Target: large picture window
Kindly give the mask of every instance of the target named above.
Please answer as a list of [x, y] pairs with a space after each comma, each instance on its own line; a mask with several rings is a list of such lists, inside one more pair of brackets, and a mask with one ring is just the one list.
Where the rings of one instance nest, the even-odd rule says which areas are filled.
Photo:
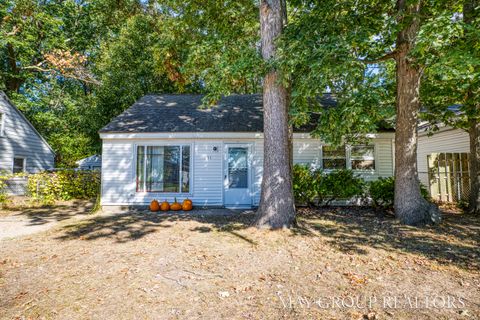
[[137, 191], [142, 192], [159, 192], [182, 193], [188, 193], [190, 190], [190, 145], [182, 145], [178, 146], [137, 146], [137, 170], [136, 175], [137, 187]]
[[345, 146], [338, 147], [334, 147], [325, 145], [322, 150], [323, 152], [323, 169], [329, 170], [344, 169], [346, 168], [346, 151]]
[[351, 154], [350, 158], [351, 164], [351, 168], [354, 170], [375, 170], [374, 147], [373, 145], [357, 145], [351, 147]]

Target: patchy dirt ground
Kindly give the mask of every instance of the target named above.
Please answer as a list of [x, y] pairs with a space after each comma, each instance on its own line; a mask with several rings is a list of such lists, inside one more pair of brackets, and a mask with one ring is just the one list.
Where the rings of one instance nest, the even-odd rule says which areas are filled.
[[142, 214], [101, 215], [60, 225], [50, 231], [26, 237], [0, 241], [0, 317], [6, 319], [18, 318], [89, 319], [264, 319], [288, 318], [351, 319], [478, 319], [480, 315], [480, 219], [476, 217], [450, 214], [441, 226], [422, 228], [400, 226], [392, 219], [365, 209], [342, 208], [316, 211], [302, 210], [298, 229], [273, 232], [248, 228], [253, 215], [247, 213], [228, 217]]
[[33, 202], [24, 197], [15, 197], [14, 201], [10, 201], [7, 205], [0, 208], [0, 240], [8, 238], [12, 238], [32, 234], [50, 229], [60, 223], [75, 219], [87, 217], [90, 213], [93, 207], [93, 203], [85, 200], [65, 201], [59, 202], [52, 206], [42, 206], [38, 203]]

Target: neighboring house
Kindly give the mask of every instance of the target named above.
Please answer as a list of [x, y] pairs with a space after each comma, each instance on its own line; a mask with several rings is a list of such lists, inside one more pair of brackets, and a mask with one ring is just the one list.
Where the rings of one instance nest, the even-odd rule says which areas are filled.
[[101, 164], [102, 160], [100, 155], [93, 155], [75, 162], [78, 166], [78, 169], [83, 170], [100, 170], [101, 168]]
[[12, 172], [14, 173], [25, 172], [32, 173], [54, 168], [54, 152], [48, 144], [38, 132], [19, 110], [15, 107], [7, 97], [4, 92], [0, 91], [0, 171]]
[[[102, 206], [119, 206], [146, 205], [154, 199], [172, 201], [176, 197], [178, 201], [188, 197], [198, 206], [253, 207], [259, 204], [263, 161], [263, 109], [261, 95], [233, 95], [221, 99], [216, 107], [202, 108], [202, 95], [149, 95], [142, 98], [100, 130], [100, 136], [103, 141], [102, 162]], [[314, 128], [313, 124], [294, 130], [294, 162], [313, 165], [324, 169], [351, 168], [367, 179], [393, 176], [393, 150], [394, 132], [382, 132], [372, 135], [371, 145], [351, 146], [335, 149], [322, 144], [319, 139], [311, 138], [309, 132]], [[322, 98], [322, 105], [335, 105], [335, 101], [328, 95]]]
[[418, 126], [418, 137], [417, 160], [419, 179], [429, 190], [431, 195], [434, 200], [444, 202], [455, 202], [464, 201], [468, 200], [469, 186], [468, 158], [469, 154], [469, 137], [467, 131], [446, 126], [440, 126], [440, 129], [432, 135], [428, 134], [430, 125], [426, 122]]

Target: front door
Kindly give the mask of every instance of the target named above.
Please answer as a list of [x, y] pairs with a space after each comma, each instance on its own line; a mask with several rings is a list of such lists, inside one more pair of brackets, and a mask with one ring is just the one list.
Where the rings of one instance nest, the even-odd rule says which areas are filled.
[[250, 187], [251, 181], [250, 177], [251, 175], [250, 145], [246, 144], [229, 144], [225, 146], [225, 162], [224, 169], [225, 167], [224, 182], [224, 202], [226, 207], [250, 207], [252, 203]]

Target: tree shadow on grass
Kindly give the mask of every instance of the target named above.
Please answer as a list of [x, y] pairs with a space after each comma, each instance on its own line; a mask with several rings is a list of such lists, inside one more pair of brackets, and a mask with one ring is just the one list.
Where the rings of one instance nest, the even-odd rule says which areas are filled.
[[228, 214], [211, 214], [211, 209], [208, 214], [202, 214], [202, 210], [197, 210], [192, 213], [161, 213], [161, 214], [141, 212], [132, 212], [97, 216], [68, 225], [63, 228], [64, 233], [56, 238], [60, 240], [71, 240], [75, 239], [88, 240], [93, 240], [103, 238], [111, 238], [120, 243], [140, 239], [149, 234], [157, 232], [163, 229], [172, 227], [174, 223], [185, 221], [196, 221], [203, 224], [189, 230], [193, 232], [206, 233], [215, 231], [228, 233], [241, 239], [251, 244], [255, 244], [255, 242], [240, 234], [236, 231], [249, 227], [253, 218], [253, 212], [249, 211], [232, 211], [224, 209], [216, 209], [225, 211]]
[[[401, 225], [391, 217], [368, 208], [347, 207], [312, 210], [299, 210], [299, 225], [291, 230], [292, 236], [301, 237], [321, 238], [326, 244], [342, 252], [367, 255], [370, 248], [400, 253], [413, 253], [443, 264], [452, 264], [462, 268], [480, 271], [480, 250], [478, 245], [480, 238], [480, 219], [474, 216], [445, 214], [443, 223], [438, 226], [414, 227]], [[201, 224], [188, 229], [192, 232], [205, 233], [216, 232], [229, 234], [251, 245], [258, 245], [242, 230], [251, 226], [254, 219], [254, 211], [230, 211], [226, 209], [215, 210], [198, 210], [190, 214], [182, 213], [177, 214], [165, 213], [159, 214], [139, 212], [94, 216], [65, 226], [61, 235], [56, 239], [63, 240], [93, 240], [103, 238], [110, 238], [119, 243], [140, 239], [148, 235], [162, 230], [182, 221], [195, 221]]]
[[472, 270], [480, 270], [480, 249], [478, 245], [480, 241], [480, 218], [474, 216], [445, 213], [443, 223], [437, 226], [415, 227], [401, 225], [391, 217], [371, 209], [345, 207], [316, 210], [301, 218], [299, 225], [304, 230], [298, 233], [304, 235], [314, 235], [324, 238], [328, 244], [342, 252], [358, 254], [368, 254], [368, 248], [382, 249], [388, 251], [411, 253], [420, 255], [443, 264], [453, 264], [459, 267]]
[[9, 212], [8, 216], [23, 218], [28, 218], [28, 226], [36, 226], [54, 222], [64, 221], [77, 215], [84, 215], [89, 214], [93, 207], [93, 202], [88, 200], [76, 200], [67, 204], [60, 204], [34, 207], [11, 207], [4, 209], [4, 212]]

